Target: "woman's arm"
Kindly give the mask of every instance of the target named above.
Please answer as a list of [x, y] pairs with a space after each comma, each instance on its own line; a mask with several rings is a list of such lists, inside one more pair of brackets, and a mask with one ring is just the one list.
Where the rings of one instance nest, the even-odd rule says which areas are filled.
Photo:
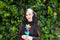
[[28, 39], [31, 40], [41, 40], [40, 36], [36, 37], [31, 36], [27, 36]]
[[19, 31], [17, 37], [19, 40], [22, 39], [21, 37], [23, 33], [23, 23], [21, 23], [20, 26]]
[[33, 37], [33, 40], [41, 40], [40, 36], [40, 32], [38, 37]]
[[41, 40], [40, 37], [37, 37], [27, 36], [28, 40]]

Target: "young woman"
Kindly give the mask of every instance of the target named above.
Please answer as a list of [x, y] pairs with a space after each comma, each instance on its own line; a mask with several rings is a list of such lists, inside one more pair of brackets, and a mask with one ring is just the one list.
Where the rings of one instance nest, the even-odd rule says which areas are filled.
[[40, 28], [38, 24], [38, 22], [37, 18], [38, 20], [37, 15], [31, 8], [29, 8], [25, 11], [27, 12], [24, 14], [24, 19], [20, 26], [20, 28], [18, 36], [19, 40], [40, 40]]

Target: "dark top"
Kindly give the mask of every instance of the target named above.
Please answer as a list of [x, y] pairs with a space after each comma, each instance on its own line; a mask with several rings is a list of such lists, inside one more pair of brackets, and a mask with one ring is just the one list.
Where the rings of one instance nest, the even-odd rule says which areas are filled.
[[29, 35], [30, 36], [34, 37], [33, 38], [33, 40], [40, 40], [40, 29], [38, 25], [33, 23], [34, 22], [28, 22], [23, 25], [23, 23], [21, 23], [20, 28], [20, 30], [18, 34], [18, 38], [21, 40], [22, 39], [20, 39], [22, 35], [27, 35], [25, 34], [26, 28], [26, 24], [30, 24], [31, 28], [29, 31], [30, 32]]

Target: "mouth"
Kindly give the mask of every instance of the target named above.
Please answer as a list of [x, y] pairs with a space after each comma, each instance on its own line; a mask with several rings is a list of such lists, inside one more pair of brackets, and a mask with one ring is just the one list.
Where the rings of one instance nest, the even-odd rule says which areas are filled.
[[30, 19], [29, 17], [28, 19]]

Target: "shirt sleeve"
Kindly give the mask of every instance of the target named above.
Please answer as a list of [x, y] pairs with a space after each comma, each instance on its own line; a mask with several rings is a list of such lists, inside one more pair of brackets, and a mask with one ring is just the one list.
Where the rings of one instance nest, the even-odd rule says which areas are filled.
[[22, 29], [23, 26], [21, 22], [20, 26], [19, 31], [17, 35], [17, 38], [20, 39], [23, 33], [23, 27]]
[[40, 37], [33, 37], [33, 40], [41, 40]]

